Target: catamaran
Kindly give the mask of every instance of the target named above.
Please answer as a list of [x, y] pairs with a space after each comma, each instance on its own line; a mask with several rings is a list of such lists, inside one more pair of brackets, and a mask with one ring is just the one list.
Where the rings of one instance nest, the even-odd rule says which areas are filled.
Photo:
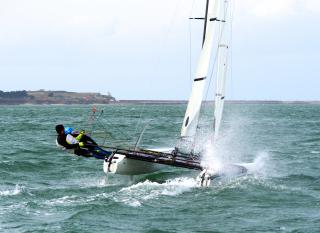
[[[228, 19], [230, 7], [230, 0], [206, 0], [205, 16], [200, 18], [189, 18], [204, 20], [204, 25], [202, 47], [193, 84], [190, 98], [187, 107], [182, 125], [181, 136], [175, 148], [149, 149], [115, 149], [110, 157], [106, 158], [103, 165], [105, 173], [109, 173], [125, 175], [136, 175], [154, 172], [163, 169], [168, 166], [173, 166], [202, 171], [197, 178], [203, 187], [209, 185], [211, 178], [220, 172], [213, 169], [210, 164], [201, 162], [201, 152], [198, 153], [194, 151], [195, 140], [199, 121], [199, 117], [211, 60], [217, 61], [215, 93], [215, 104], [213, 120], [214, 132], [213, 143], [218, 139], [224, 105], [225, 95], [225, 88], [228, 63], [229, 45], [230, 41], [227, 35], [228, 32], [227, 27], [230, 23]], [[229, 165], [237, 172], [246, 172], [245, 168], [239, 165]], [[189, 145], [187, 150], [180, 148], [182, 144]]]

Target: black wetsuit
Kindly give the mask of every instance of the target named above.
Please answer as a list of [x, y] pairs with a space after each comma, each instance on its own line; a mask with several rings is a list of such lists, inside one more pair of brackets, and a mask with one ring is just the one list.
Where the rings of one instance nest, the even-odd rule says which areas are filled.
[[[84, 142], [86, 144], [85, 147], [81, 148], [80, 147], [76, 149], [75, 150], [75, 154], [87, 157], [93, 157], [97, 159], [104, 159], [112, 154], [112, 151], [109, 151], [105, 150], [98, 146], [98, 144], [90, 137], [84, 134], [80, 140], [80, 142]], [[72, 134], [72, 136], [76, 137], [79, 135], [77, 134]]]
[[[92, 157], [92, 155], [91, 151], [94, 150], [94, 149], [97, 144], [95, 141], [88, 136], [87, 135], [83, 135], [80, 141], [86, 143], [87, 145], [83, 148], [80, 148], [79, 144], [78, 143], [74, 144], [71, 144], [67, 143], [66, 139], [67, 135], [65, 134], [61, 134], [57, 136], [57, 140], [58, 144], [62, 146], [67, 149], [74, 149], [74, 154], [81, 156], [90, 157]], [[77, 134], [73, 134], [71, 135], [75, 137], [79, 135]], [[93, 146], [89, 145], [87, 144], [93, 144], [91, 145]]]
[[[79, 141], [85, 143], [85, 146], [81, 148], [79, 146], [77, 149], [76, 148], [74, 153], [77, 155], [79, 155], [87, 157], [94, 157], [93, 153], [91, 152], [94, 152], [96, 148], [97, 144], [92, 138], [86, 135], [83, 135]], [[72, 134], [72, 136], [76, 137], [79, 135], [77, 134]]]
[[79, 144], [71, 144], [67, 143], [66, 139], [67, 135], [65, 134], [60, 134], [57, 136], [57, 140], [58, 144], [62, 146], [67, 149], [75, 149], [79, 147]]

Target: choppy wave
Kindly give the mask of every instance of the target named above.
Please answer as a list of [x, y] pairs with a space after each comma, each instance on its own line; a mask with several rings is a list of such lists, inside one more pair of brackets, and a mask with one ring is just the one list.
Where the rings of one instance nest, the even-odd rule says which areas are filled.
[[23, 189], [23, 187], [19, 185], [16, 185], [14, 189], [2, 190], [0, 190], [0, 196], [13, 196], [17, 195], [21, 193]]
[[313, 150], [311, 151], [310, 152], [310, 153], [315, 154], [320, 154], [320, 151], [317, 151]]
[[[221, 138], [217, 143], [214, 153], [208, 153], [217, 167], [227, 164], [241, 164], [249, 170], [247, 175], [222, 177], [213, 180], [209, 188], [198, 188], [195, 180], [197, 173], [179, 169], [140, 177], [133, 183], [128, 183], [128, 179], [111, 176], [107, 179], [103, 173], [101, 161], [77, 157], [73, 157], [56, 150], [54, 124], [63, 123], [79, 128], [87, 122], [87, 113], [92, 106], [13, 106], [0, 108], [4, 132], [0, 137], [0, 143], [4, 149], [0, 156], [0, 230], [7, 231], [35, 232], [39, 231], [56, 232], [82, 231], [91, 232], [104, 232], [108, 229], [112, 229], [116, 232], [149, 232], [145, 223], [152, 223], [151, 229], [160, 229], [166, 232], [209, 232], [217, 230], [223, 232], [254, 232], [258, 231], [277, 232], [282, 229], [289, 231], [318, 232], [320, 225], [319, 205], [320, 201], [319, 155], [320, 149], [318, 128], [320, 105], [259, 105], [231, 104], [227, 103], [221, 130]], [[162, 147], [174, 144], [180, 128], [186, 105], [149, 105], [144, 108], [145, 119], [153, 119], [152, 125], [146, 130], [141, 142], [142, 147]], [[101, 122], [115, 138], [113, 142], [108, 138], [106, 144], [111, 145], [115, 142], [127, 141], [137, 137], [135, 130], [137, 121], [131, 116], [140, 116], [141, 105], [107, 105], [105, 115], [100, 118]], [[202, 119], [207, 123], [212, 120], [212, 113]], [[23, 124], [32, 121], [33, 116], [37, 116], [36, 124]], [[291, 114], [298, 111], [304, 114]]]
[[143, 202], [159, 198], [161, 196], [176, 196], [186, 192], [190, 191], [197, 186], [196, 180], [191, 178], [187, 178], [177, 178], [168, 180], [164, 183], [160, 183], [154, 182], [147, 180], [121, 189], [114, 198], [115, 201], [124, 203], [128, 205], [136, 207], [141, 206]]
[[43, 202], [42, 204], [48, 206], [76, 206], [86, 204], [100, 200], [110, 199], [114, 194], [115, 193], [109, 193], [101, 192], [103, 193], [99, 193], [91, 195], [68, 195], [56, 198], [49, 199]]

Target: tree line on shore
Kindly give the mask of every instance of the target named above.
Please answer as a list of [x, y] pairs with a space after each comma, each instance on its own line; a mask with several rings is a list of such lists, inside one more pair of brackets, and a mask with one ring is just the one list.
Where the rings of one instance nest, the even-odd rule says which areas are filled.
[[24, 90], [16, 91], [8, 91], [8, 92], [0, 90], [0, 105], [7, 104], [107, 104], [117, 100], [109, 93], [106, 95], [94, 92], [87, 92], [80, 93], [82, 92], [55, 91], [48, 91], [41, 89], [36, 91], [28, 91]]
[[23, 90], [21, 91], [10, 91], [8, 92], [0, 91], [0, 98], [15, 99], [27, 98], [28, 96], [28, 95], [27, 91]]

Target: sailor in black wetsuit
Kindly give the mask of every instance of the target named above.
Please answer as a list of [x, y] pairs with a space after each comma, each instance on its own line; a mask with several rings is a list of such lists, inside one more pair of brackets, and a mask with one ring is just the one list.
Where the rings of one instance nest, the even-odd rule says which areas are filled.
[[83, 131], [79, 133], [67, 132], [65, 131], [65, 127], [62, 125], [56, 125], [56, 130], [58, 134], [56, 142], [58, 147], [71, 151], [75, 154], [81, 156], [89, 157], [93, 157], [94, 156], [92, 152], [96, 150], [97, 143], [92, 139], [89, 136], [85, 135]]
[[73, 132], [73, 128], [66, 127], [66, 128], [62, 125], [57, 125], [56, 130], [58, 134], [56, 142], [57, 146], [65, 150], [67, 150], [77, 155], [87, 157], [94, 157], [97, 159], [104, 159], [112, 154], [112, 151], [107, 151], [98, 146], [96, 142], [90, 137], [86, 135], [85, 135], [84, 131], [79, 132], [81, 133]]

